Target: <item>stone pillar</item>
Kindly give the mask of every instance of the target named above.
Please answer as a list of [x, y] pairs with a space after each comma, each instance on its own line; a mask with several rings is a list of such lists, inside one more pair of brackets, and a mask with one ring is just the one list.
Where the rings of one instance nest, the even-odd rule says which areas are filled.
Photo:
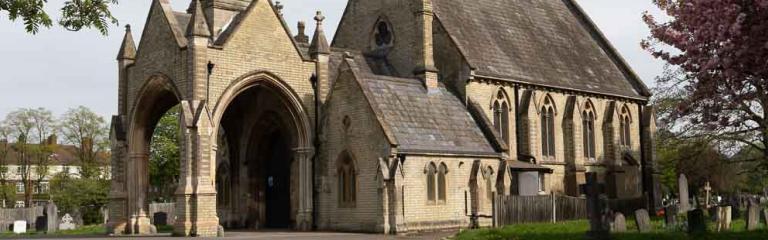
[[109, 211], [107, 226], [107, 230], [109, 234], [126, 234], [128, 225], [127, 193], [126, 178], [127, 148], [125, 128], [121, 116], [113, 116], [112, 119], [110, 134], [111, 148], [111, 168], [110, 174], [111, 180], [108, 205]]
[[313, 148], [296, 148], [294, 152], [295, 161], [298, 161], [299, 167], [299, 208], [296, 219], [297, 229], [303, 231], [307, 231], [312, 230], [313, 222], [313, 196], [312, 173], [313, 170], [312, 163]]
[[129, 166], [132, 168], [129, 172], [129, 176], [132, 181], [128, 183], [129, 188], [128, 209], [131, 214], [130, 219], [130, 233], [135, 234], [146, 234], [150, 233], [151, 225], [148, 213], [147, 193], [149, 185], [148, 176], [148, 169], [149, 153], [144, 151], [139, 152], [134, 152], [129, 154]]
[[642, 167], [642, 179], [643, 191], [647, 193], [651, 209], [657, 209], [662, 207], [661, 200], [661, 194], [660, 177], [661, 173], [657, 170], [656, 163], [656, 154], [655, 137], [657, 129], [656, 128], [656, 117], [654, 107], [642, 107], [641, 142], [641, 147], [642, 157], [641, 161]]

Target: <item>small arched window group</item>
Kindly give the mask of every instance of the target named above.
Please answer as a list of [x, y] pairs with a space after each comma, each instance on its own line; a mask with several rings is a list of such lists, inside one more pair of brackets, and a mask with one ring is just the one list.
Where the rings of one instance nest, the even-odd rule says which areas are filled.
[[556, 154], [555, 151], [555, 110], [553, 101], [550, 97], [546, 97], [543, 104], [540, 115], [541, 119], [540, 123], [541, 125], [541, 143], [542, 155], [543, 159], [554, 160]]
[[505, 143], [509, 144], [509, 118], [510, 106], [507, 100], [506, 94], [501, 89], [497, 95], [492, 107], [493, 113], [493, 121], [494, 127], [501, 136]]
[[431, 162], [427, 167], [426, 171], [427, 191], [427, 199], [428, 203], [433, 204], [444, 204], [446, 201], [446, 175], [448, 171], [446, 165], [441, 163], [438, 167], [435, 163]]
[[339, 207], [354, 207], [356, 200], [356, 175], [354, 163], [350, 155], [345, 151], [340, 157], [338, 167], [338, 191]]
[[632, 146], [631, 145], [631, 119], [628, 108], [625, 105], [622, 109], [620, 117], [620, 142], [621, 146], [628, 147]]
[[582, 121], [583, 143], [583, 149], [584, 157], [589, 160], [596, 160], [595, 134], [595, 110], [591, 103], [587, 102], [582, 113]]

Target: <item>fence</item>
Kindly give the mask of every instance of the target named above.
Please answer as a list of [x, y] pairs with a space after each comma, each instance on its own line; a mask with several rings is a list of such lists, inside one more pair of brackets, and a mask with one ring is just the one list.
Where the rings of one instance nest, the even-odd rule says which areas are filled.
[[45, 207], [41, 206], [35, 206], [37, 207], [25, 208], [0, 208], [0, 231], [8, 231], [15, 221], [19, 220], [26, 221], [28, 226], [34, 227], [39, 217], [44, 216], [43, 212], [44, 212]]
[[[553, 195], [539, 196], [506, 196], [496, 195], [494, 202], [494, 226], [500, 226], [514, 224], [531, 223], [554, 222], [583, 219], [588, 219], [587, 202], [586, 198]], [[646, 208], [647, 198], [643, 197], [630, 199], [615, 199], [605, 200], [606, 206], [615, 211], [621, 212], [628, 216], [638, 209]]]

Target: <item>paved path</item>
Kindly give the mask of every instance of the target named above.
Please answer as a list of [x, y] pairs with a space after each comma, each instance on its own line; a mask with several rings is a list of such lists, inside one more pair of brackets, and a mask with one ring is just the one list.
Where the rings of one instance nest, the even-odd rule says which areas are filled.
[[[218, 238], [216, 239], [233, 240], [312, 240], [316, 239], [321, 240], [422, 240], [439, 240], [455, 234], [455, 232], [439, 232], [414, 235], [397, 236], [374, 234], [346, 233], [324, 232], [284, 232], [277, 231], [273, 232], [227, 232], [224, 238]], [[128, 237], [88, 237], [76, 236], [64, 237], [46, 238], [42, 236], [28, 239], [33, 239], [37, 240], [44, 239], [64, 239], [111, 240], [134, 239], [163, 240], [188, 239], [202, 239], [200, 238], [175, 238], [168, 235], [157, 235], [159, 236]], [[11, 238], [14, 239], [25, 239], [23, 238]]]

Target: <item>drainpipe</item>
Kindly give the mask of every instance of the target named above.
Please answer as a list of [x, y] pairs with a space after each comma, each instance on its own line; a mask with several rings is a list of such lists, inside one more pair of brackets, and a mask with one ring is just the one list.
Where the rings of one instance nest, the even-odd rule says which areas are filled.
[[317, 189], [315, 185], [315, 164], [317, 161], [318, 156], [320, 152], [319, 129], [319, 113], [321, 105], [319, 96], [318, 77], [314, 73], [310, 79], [314, 93], [315, 114], [314, 121], [314, 134], [313, 138], [314, 152], [312, 160], [311, 180], [313, 196], [312, 202], [313, 206], [312, 217], [313, 222], [312, 225], [312, 229], [315, 230], [317, 229], [317, 203], [318, 193]]

